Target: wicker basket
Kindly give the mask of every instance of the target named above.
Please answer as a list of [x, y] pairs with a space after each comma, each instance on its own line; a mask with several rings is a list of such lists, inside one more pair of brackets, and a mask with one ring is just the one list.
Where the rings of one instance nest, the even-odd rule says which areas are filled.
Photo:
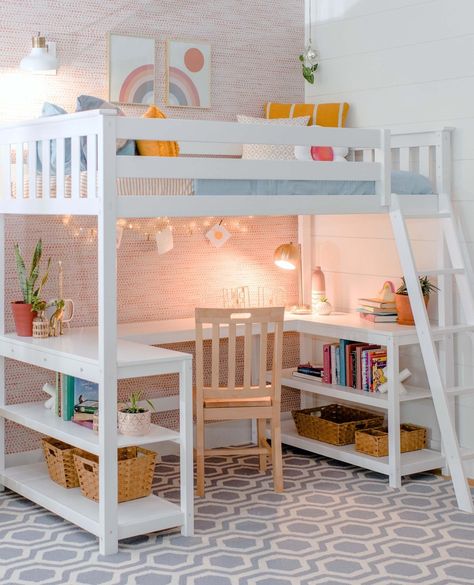
[[[389, 455], [388, 440], [388, 431], [387, 427], [381, 427], [372, 429], [358, 430], [355, 434], [355, 440], [356, 450], [376, 457], [381, 457]], [[400, 425], [400, 444], [402, 453], [412, 451], [423, 449], [426, 445], [427, 429], [413, 424], [406, 423]]]
[[[118, 450], [118, 502], [123, 502], [148, 496], [151, 492], [156, 456], [155, 452], [138, 447], [127, 447]], [[99, 501], [99, 462], [97, 456], [84, 452], [73, 455], [82, 495], [97, 502]]]
[[49, 475], [52, 480], [58, 484], [66, 488], [74, 488], [79, 486], [79, 481], [74, 462], [74, 455], [78, 450], [70, 445], [50, 437], [46, 437], [42, 439], [43, 452], [47, 463]]
[[339, 404], [333, 404], [325, 406], [301, 410], [292, 411], [292, 413], [298, 433], [305, 437], [321, 441], [335, 445], [345, 445], [354, 443], [356, 430], [374, 427], [380, 427], [383, 423], [384, 417], [375, 413], [353, 409]]

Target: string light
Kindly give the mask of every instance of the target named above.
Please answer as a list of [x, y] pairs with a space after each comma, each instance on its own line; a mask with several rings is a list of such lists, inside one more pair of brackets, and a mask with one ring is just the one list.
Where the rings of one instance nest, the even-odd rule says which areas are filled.
[[[169, 217], [164, 216], [151, 219], [144, 219], [134, 222], [128, 220], [124, 218], [119, 218], [116, 223], [117, 227], [126, 228], [129, 234], [133, 234], [141, 238], [146, 242], [150, 242], [154, 241], [154, 234], [168, 228], [172, 230], [175, 235], [182, 235], [193, 236], [197, 234], [205, 234], [211, 226], [215, 224], [216, 222], [235, 233], [248, 233], [249, 229], [244, 220], [240, 219], [228, 220], [214, 216], [205, 217], [199, 220], [194, 219], [188, 222], [181, 221], [176, 225], [172, 225]], [[61, 219], [62, 224], [71, 231], [73, 238], [83, 238], [88, 243], [93, 243], [97, 238], [98, 231], [96, 227], [92, 227], [81, 225], [79, 217], [70, 215], [64, 215]], [[244, 219], [252, 220], [255, 216], [248, 216]]]

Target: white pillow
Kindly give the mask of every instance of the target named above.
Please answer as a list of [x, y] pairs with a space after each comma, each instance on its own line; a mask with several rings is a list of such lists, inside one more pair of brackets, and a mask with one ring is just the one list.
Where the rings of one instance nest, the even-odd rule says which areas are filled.
[[[249, 160], [295, 160], [295, 151], [294, 146], [290, 145], [247, 144], [243, 144], [243, 149], [242, 158]], [[237, 121], [244, 124], [288, 126], [307, 126], [310, 116], [285, 119], [272, 119], [258, 118], [241, 115], [237, 115]]]

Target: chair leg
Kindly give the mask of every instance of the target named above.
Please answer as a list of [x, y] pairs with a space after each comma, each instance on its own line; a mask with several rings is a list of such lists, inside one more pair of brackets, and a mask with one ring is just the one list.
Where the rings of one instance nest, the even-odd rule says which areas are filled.
[[196, 429], [196, 495], [200, 497], [204, 497], [205, 487], [205, 475], [204, 452], [204, 422], [202, 413], [197, 412]]
[[275, 492], [279, 493], [284, 491], [282, 463], [281, 429], [280, 422], [280, 417], [278, 413], [278, 417], [271, 420], [272, 455], [272, 464], [274, 487]]
[[[266, 446], [266, 423], [267, 423], [266, 419], [257, 419], [257, 432], [258, 446], [262, 447]], [[261, 472], [265, 472], [267, 468], [267, 454], [259, 454], [259, 468]]]

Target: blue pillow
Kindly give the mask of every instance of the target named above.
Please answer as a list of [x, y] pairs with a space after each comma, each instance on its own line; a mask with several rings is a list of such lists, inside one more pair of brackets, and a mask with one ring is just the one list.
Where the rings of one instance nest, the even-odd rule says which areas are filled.
[[[58, 115], [67, 114], [67, 111], [56, 105], [45, 101], [42, 108], [41, 117], [49, 117]], [[71, 170], [71, 139], [65, 139], [65, 174], [70, 174]], [[52, 140], [50, 143], [50, 173], [56, 175], [56, 141]], [[42, 142], [37, 142], [37, 173], [42, 173]]]
[[[76, 112], [88, 111], [98, 109], [109, 109], [116, 110], [120, 116], [125, 116], [124, 112], [118, 107], [100, 98], [86, 95], [80, 95], [76, 101]], [[117, 139], [117, 155], [131, 156], [135, 155], [136, 149], [134, 140], [123, 140]], [[81, 138], [81, 170], [86, 170], [87, 152], [87, 143], [85, 138]]]
[[407, 171], [401, 171], [392, 171], [391, 184], [391, 188], [392, 192], [402, 195], [409, 194], [433, 194], [433, 188], [428, 178], [420, 174]]

